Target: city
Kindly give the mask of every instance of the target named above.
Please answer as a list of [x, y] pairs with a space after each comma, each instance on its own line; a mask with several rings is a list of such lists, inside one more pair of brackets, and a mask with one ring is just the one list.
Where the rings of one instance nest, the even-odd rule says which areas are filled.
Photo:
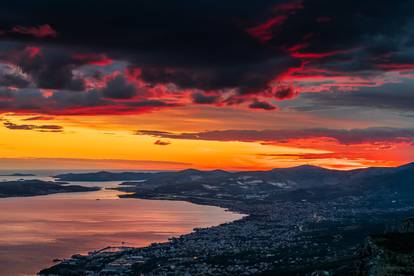
[[[363, 246], [368, 236], [383, 233], [397, 228], [402, 220], [414, 214], [414, 202], [411, 196], [410, 178], [401, 183], [393, 183], [386, 179], [397, 179], [402, 175], [413, 173], [413, 163], [397, 168], [384, 169], [371, 173], [376, 168], [350, 172], [331, 171], [317, 168], [301, 167], [286, 169], [276, 169], [272, 173], [281, 177], [290, 170], [295, 170], [304, 180], [297, 182], [287, 178], [273, 180], [282, 183], [300, 184], [301, 188], [312, 183], [312, 175], [317, 175], [321, 180], [321, 170], [325, 175], [338, 174], [341, 179], [349, 177], [355, 182], [355, 173], [361, 174], [361, 182], [367, 178], [372, 183], [372, 178], [381, 179], [383, 183], [376, 183], [375, 190], [363, 190], [355, 183], [347, 184], [358, 187], [354, 194], [337, 195], [328, 200], [324, 197], [316, 198], [300, 189], [290, 188], [286, 185], [270, 185], [276, 188], [279, 194], [288, 193], [292, 195], [288, 199], [275, 201], [264, 180], [247, 178], [248, 182], [240, 183], [240, 178], [246, 180], [245, 176], [234, 177], [240, 174], [247, 175], [252, 173], [246, 172], [242, 173], [204, 172], [195, 170], [167, 173], [173, 184], [163, 181], [161, 187], [148, 188], [148, 184], [143, 183], [155, 181], [160, 177], [166, 178], [166, 173], [149, 174], [147, 181], [127, 182], [118, 189], [135, 190], [136, 194], [128, 194], [124, 197], [136, 197], [167, 200], [185, 200], [202, 204], [221, 206], [229, 210], [247, 214], [243, 219], [211, 228], [196, 229], [191, 233], [143, 248], [123, 248], [114, 251], [92, 252], [87, 256], [75, 256], [51, 268], [42, 271], [40, 275], [65, 275], [65, 271], [80, 275], [251, 275], [283, 275], [349, 275], [357, 271]], [[241, 186], [249, 185], [258, 193], [239, 194], [236, 189], [232, 189], [233, 193], [222, 194], [215, 186], [212, 179], [218, 183], [218, 179], [232, 181]], [[328, 183], [316, 185], [308, 190], [318, 192], [321, 187], [329, 194]], [[256, 173], [256, 178], [262, 177], [266, 180], [268, 172]], [[209, 194], [194, 188], [194, 186], [207, 187]], [[167, 194], [165, 185], [170, 187], [176, 193]], [[92, 175], [76, 175], [91, 180]], [[295, 199], [300, 191], [302, 198]], [[116, 177], [116, 174], [109, 174], [109, 178]], [[142, 174], [138, 174], [139, 179], [146, 176]], [[152, 190], [163, 190], [161, 194]], [[232, 187], [228, 182], [224, 187]], [[176, 183], [177, 179], [181, 179], [181, 183]], [[341, 190], [335, 186], [335, 191]]]

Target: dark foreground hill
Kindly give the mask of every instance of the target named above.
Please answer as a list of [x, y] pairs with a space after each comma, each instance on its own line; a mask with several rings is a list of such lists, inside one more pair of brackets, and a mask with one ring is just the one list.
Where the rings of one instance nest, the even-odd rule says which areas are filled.
[[360, 253], [360, 261], [355, 274], [358, 276], [383, 275], [414, 275], [414, 232], [389, 232], [391, 233], [378, 234], [370, 236], [366, 239], [365, 243]]

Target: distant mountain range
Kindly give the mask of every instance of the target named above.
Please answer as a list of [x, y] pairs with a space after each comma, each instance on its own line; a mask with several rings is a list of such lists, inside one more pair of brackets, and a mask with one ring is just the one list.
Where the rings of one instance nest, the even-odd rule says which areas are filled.
[[394, 196], [400, 199], [414, 194], [414, 162], [403, 166], [390, 168], [378, 167], [352, 170], [348, 171], [334, 170], [308, 165], [289, 168], [279, 168], [266, 171], [255, 171], [229, 172], [221, 170], [205, 171], [190, 169], [174, 172], [143, 173], [135, 172], [103, 172], [76, 174], [63, 174], [55, 176], [59, 181], [124, 181], [122, 190], [124, 191], [158, 195], [162, 194], [220, 198], [243, 199], [272, 200], [321, 200], [347, 196], [358, 196], [364, 194], [374, 194], [381, 193], [390, 197]]

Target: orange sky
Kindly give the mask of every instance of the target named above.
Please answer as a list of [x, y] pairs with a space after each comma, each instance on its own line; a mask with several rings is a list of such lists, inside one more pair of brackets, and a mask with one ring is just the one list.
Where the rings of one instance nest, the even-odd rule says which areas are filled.
[[[372, 7], [370, 1], [359, 1], [357, 6], [345, 1], [327, 1], [315, 8], [311, 1], [211, 1], [171, 1], [164, 10], [151, 1], [126, 1], [122, 6], [112, 1], [95, 1], [86, 7], [82, 4], [41, 5], [34, 0], [15, 5], [3, 4], [7, 14], [0, 28], [0, 168], [147, 169], [180, 169], [185, 168], [243, 170], [267, 169], [308, 164], [340, 169], [350, 169], [371, 166], [395, 166], [414, 161], [414, 65], [412, 35], [413, 17], [406, 13], [411, 7], [407, 1], [382, 2]], [[107, 18], [116, 18], [116, 24]]]
[[[299, 114], [280, 113], [268, 113], [234, 110], [235, 116], [219, 117], [224, 112], [231, 114], [231, 110], [224, 111], [217, 109], [195, 113], [193, 109], [182, 109], [178, 108], [148, 114], [123, 116], [70, 116], [52, 117], [47, 120], [25, 121], [33, 116], [18, 116], [9, 114], [3, 117], [3, 122], [11, 122], [17, 125], [31, 124], [36, 125], [58, 125], [64, 128], [62, 132], [44, 132], [33, 130], [9, 129], [4, 125], [0, 127], [1, 146], [0, 151], [0, 166], [4, 169], [57, 169], [61, 168], [70, 169], [182, 169], [190, 167], [202, 169], [261, 170], [277, 167], [286, 167], [304, 164], [311, 164], [330, 168], [347, 169], [370, 166], [394, 166], [409, 162], [413, 152], [412, 146], [406, 143], [358, 144], [344, 145], [330, 139], [312, 138], [270, 143], [258, 140], [245, 142], [233, 141], [211, 141], [192, 139], [167, 139], [144, 135], [135, 135], [136, 129], [148, 129], [161, 131], [186, 132], [227, 129], [232, 125], [236, 129], [241, 128], [244, 122], [245, 129], [270, 129], [271, 118], [290, 118], [295, 115], [298, 122], [301, 118]], [[288, 127], [285, 120], [273, 124], [273, 129], [284, 129]], [[309, 116], [301, 121], [304, 125], [318, 120]], [[330, 123], [328, 119], [312, 125], [319, 127]], [[360, 128], [370, 125], [360, 121]], [[168, 121], [173, 116], [178, 120]], [[159, 139], [162, 143], [155, 144]], [[264, 115], [268, 120], [262, 120]], [[296, 127], [292, 123], [289, 127]]]

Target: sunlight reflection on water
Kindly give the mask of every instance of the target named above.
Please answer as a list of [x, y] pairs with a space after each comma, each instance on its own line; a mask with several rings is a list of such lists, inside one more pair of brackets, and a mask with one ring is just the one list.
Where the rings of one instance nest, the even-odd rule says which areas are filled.
[[[119, 246], [124, 241], [126, 246], [144, 246], [154, 242], [166, 241], [169, 237], [191, 232], [194, 227], [207, 227], [239, 219], [242, 215], [229, 212], [217, 207], [197, 205], [185, 202], [175, 201], [164, 201], [133, 199], [118, 199], [119, 191], [103, 189], [95, 192], [55, 194], [51, 195], [22, 198], [10, 198], [0, 199], [0, 275], [30, 275], [52, 264], [52, 260], [56, 258], [64, 258], [76, 253], [84, 253], [110, 245]], [[83, 182], [81, 183], [71, 183], [85, 186], [116, 187], [120, 182]], [[28, 178], [48, 180], [47, 176], [37, 176]]]

